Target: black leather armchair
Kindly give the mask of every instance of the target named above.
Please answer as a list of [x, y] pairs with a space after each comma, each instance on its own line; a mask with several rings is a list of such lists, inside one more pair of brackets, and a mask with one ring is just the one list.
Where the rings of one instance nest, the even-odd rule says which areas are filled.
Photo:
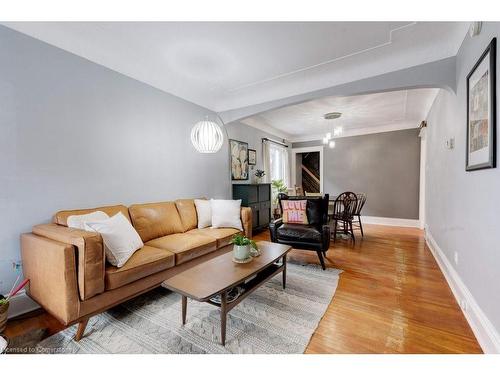
[[325, 265], [323, 256], [329, 248], [330, 242], [330, 227], [328, 224], [328, 209], [329, 195], [327, 194], [323, 197], [290, 197], [285, 194], [281, 193], [278, 197], [280, 208], [282, 200], [290, 199], [297, 200], [307, 200], [306, 211], [309, 224], [301, 224], [283, 223], [281, 219], [274, 220], [269, 225], [270, 234], [272, 242], [286, 244], [298, 249], [316, 251], [323, 269], [325, 269]]

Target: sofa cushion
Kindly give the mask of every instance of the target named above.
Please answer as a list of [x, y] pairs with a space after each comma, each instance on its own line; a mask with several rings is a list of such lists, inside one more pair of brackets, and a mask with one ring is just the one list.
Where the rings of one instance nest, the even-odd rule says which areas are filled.
[[182, 222], [174, 202], [158, 202], [160, 203], [136, 204], [129, 207], [129, 210], [133, 225], [144, 242], [171, 234], [183, 232]]
[[234, 234], [241, 233], [241, 231], [233, 228], [216, 228], [208, 227], [210, 228], [196, 229], [190, 230], [188, 233], [198, 234], [207, 236], [213, 238], [217, 240], [217, 249], [228, 245]]
[[298, 224], [292, 224], [288, 223], [280, 226], [277, 230], [277, 235], [280, 240], [296, 241], [300, 241], [315, 242], [320, 243], [322, 238], [321, 233], [316, 227], [310, 225]]
[[190, 260], [216, 250], [217, 248], [217, 244], [215, 239], [207, 236], [191, 233], [179, 233], [166, 236], [152, 240], [146, 243], [148, 246], [152, 246], [170, 251], [175, 254], [175, 263], [176, 265], [184, 263]]
[[118, 268], [114, 266], [108, 265], [105, 271], [105, 286], [106, 290], [116, 289], [117, 288], [158, 272], [165, 270], [174, 266], [175, 262], [175, 256], [173, 253], [166, 250], [148, 246], [144, 246], [144, 247], [135, 252], [122, 267]]
[[123, 205], [116, 205], [112, 206], [108, 206], [86, 209], [63, 210], [58, 212], [54, 215], [53, 222], [60, 225], [68, 226], [67, 222], [68, 216], [79, 215], [83, 215], [91, 213], [97, 211], [101, 211], [105, 213], [110, 217], [115, 215], [120, 212], [130, 221], [129, 211], [127, 207]]
[[197, 213], [194, 201], [194, 199], [180, 199], [175, 201], [176, 206], [180, 216], [184, 232], [193, 229], [197, 227]]

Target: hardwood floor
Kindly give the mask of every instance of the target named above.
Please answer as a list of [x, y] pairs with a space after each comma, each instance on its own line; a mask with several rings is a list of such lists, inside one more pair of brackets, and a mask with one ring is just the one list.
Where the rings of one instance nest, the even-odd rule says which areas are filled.
[[[446, 281], [424, 241], [423, 232], [417, 229], [371, 225], [365, 225], [365, 236], [362, 240], [358, 231], [354, 247], [348, 240], [339, 240], [327, 253], [326, 266], [343, 269], [336, 293], [309, 344], [306, 353], [481, 353], [481, 349], [456, 302]], [[9, 321], [5, 335], [12, 337], [34, 328], [47, 327], [52, 334], [63, 328], [56, 320], [45, 313], [40, 313], [35, 316]], [[316, 254], [308, 251], [292, 250], [288, 257], [289, 261], [319, 263]], [[255, 240], [269, 240], [268, 231], [256, 235]]]
[[[354, 247], [349, 240], [341, 240], [332, 245], [327, 253], [327, 266], [343, 269], [336, 293], [309, 344], [306, 353], [478, 353], [482, 352], [445, 279], [424, 240], [423, 231], [411, 228], [365, 225], [365, 236], [362, 240], [358, 231]], [[307, 251], [293, 250], [288, 254], [289, 261], [319, 263], [316, 253]], [[268, 234], [264, 232], [254, 237], [263, 240], [268, 239]]]

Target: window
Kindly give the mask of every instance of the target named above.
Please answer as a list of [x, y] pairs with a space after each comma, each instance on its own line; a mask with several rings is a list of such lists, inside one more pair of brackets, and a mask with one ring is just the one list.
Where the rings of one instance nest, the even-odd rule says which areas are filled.
[[288, 153], [287, 148], [270, 142], [266, 142], [266, 146], [268, 147], [269, 163], [269, 182], [276, 180], [283, 180], [286, 186], [289, 186], [288, 174]]

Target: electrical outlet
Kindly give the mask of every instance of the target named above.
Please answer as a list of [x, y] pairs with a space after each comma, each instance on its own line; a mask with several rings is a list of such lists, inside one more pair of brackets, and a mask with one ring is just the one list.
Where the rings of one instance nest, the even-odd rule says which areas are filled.
[[459, 265], [458, 264], [459, 259], [458, 252], [455, 251], [454, 254], [454, 259], [455, 265]]
[[445, 142], [445, 146], [446, 148], [451, 150], [452, 149], [453, 149], [455, 145], [455, 141], [454, 137], [452, 137], [448, 139]]

